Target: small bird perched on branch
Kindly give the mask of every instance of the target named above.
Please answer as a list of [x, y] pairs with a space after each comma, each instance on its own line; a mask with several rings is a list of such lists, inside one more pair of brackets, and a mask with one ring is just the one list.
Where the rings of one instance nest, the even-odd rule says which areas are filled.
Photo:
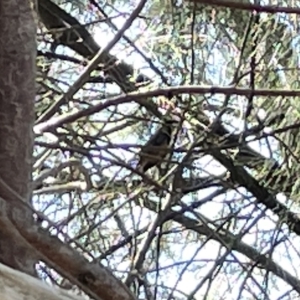
[[163, 162], [167, 155], [170, 151], [170, 147], [173, 140], [172, 138], [176, 131], [176, 124], [178, 124], [178, 121], [173, 119], [163, 121], [165, 122], [142, 148], [139, 154], [139, 161], [137, 166], [137, 170], [144, 173], [151, 168], [158, 165]]

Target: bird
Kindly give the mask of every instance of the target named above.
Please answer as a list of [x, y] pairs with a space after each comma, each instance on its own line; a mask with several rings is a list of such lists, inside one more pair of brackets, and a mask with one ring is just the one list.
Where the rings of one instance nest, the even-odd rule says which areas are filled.
[[170, 147], [173, 140], [173, 136], [175, 132], [176, 124], [178, 124], [178, 121], [173, 119], [169, 119], [164, 121], [163, 125], [156, 131], [156, 133], [151, 136], [149, 140], [142, 148], [139, 154], [139, 161], [137, 165], [137, 171], [144, 173], [153, 167], [159, 165], [165, 158], [170, 151]]

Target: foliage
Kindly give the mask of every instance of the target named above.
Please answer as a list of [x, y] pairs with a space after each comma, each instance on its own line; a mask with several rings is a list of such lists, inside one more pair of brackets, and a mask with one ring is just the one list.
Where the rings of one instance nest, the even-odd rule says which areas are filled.
[[[298, 53], [299, 43], [297, 31], [300, 9], [296, 7], [288, 13], [283, 13], [285, 7], [291, 8], [289, 1], [271, 12], [265, 6], [253, 5], [245, 1], [244, 10], [222, 1], [216, 6], [185, 1], [172, 2], [148, 1], [134, 19], [133, 23], [115, 45], [107, 46], [140, 3], [133, 1], [61, 1], [39, 0], [40, 18], [38, 39], [36, 116], [33, 182], [33, 205], [57, 225], [54, 232], [65, 232], [69, 238], [65, 240], [91, 260], [104, 264], [132, 290], [138, 299], [297, 299], [300, 294], [299, 270], [300, 260], [297, 248], [300, 232], [298, 178], [299, 171], [298, 154], [299, 102]], [[182, 118], [171, 160], [165, 166], [165, 176], [154, 169], [142, 176], [135, 171], [139, 150], [158, 126], [167, 106], [180, 113]], [[40, 271], [53, 277], [53, 270], [41, 264]], [[61, 284], [63, 279], [55, 275], [56, 284]], [[99, 63], [92, 65], [97, 57]]]

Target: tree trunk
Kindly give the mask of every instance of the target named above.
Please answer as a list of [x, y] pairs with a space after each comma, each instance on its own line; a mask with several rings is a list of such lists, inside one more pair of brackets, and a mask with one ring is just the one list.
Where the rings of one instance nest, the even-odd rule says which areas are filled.
[[[32, 166], [33, 136], [35, 85], [36, 28], [32, 10], [30, 6], [30, 1], [0, 0], [0, 68], [1, 72], [0, 81], [0, 163], [1, 167], [0, 182], [0, 197], [10, 204], [15, 201], [25, 201], [30, 203], [31, 195], [30, 185]], [[27, 273], [34, 275], [35, 273], [33, 254], [28, 249], [22, 240], [9, 232], [0, 228], [0, 262]], [[1, 208], [1, 218], [6, 218], [15, 213], [8, 206]], [[18, 216], [29, 226], [32, 221], [32, 216], [25, 215], [21, 212]]]
[[70, 294], [66, 291], [56, 287], [52, 287], [43, 282], [25, 274], [14, 270], [5, 266], [0, 263], [0, 280], [1, 300], [17, 300], [21, 299], [36, 300], [44, 299], [42, 300], [83, 300], [85, 298]]

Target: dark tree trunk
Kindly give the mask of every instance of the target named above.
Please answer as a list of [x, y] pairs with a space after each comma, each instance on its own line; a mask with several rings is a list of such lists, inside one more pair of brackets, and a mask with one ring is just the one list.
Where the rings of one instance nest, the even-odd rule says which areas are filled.
[[[0, 180], [0, 196], [9, 204], [21, 200], [16, 198], [22, 198], [29, 203], [31, 198], [30, 186], [32, 166], [33, 134], [35, 87], [36, 28], [30, 1], [0, 0], [0, 68], [1, 72], [0, 79], [0, 163], [1, 167]], [[0, 262], [29, 274], [35, 275], [33, 254], [28, 249], [25, 242], [16, 234], [0, 228]], [[11, 211], [10, 205], [0, 208], [1, 212], [0, 219], [16, 213]], [[21, 213], [18, 217], [21, 217], [24, 223], [30, 225], [33, 217]]]

